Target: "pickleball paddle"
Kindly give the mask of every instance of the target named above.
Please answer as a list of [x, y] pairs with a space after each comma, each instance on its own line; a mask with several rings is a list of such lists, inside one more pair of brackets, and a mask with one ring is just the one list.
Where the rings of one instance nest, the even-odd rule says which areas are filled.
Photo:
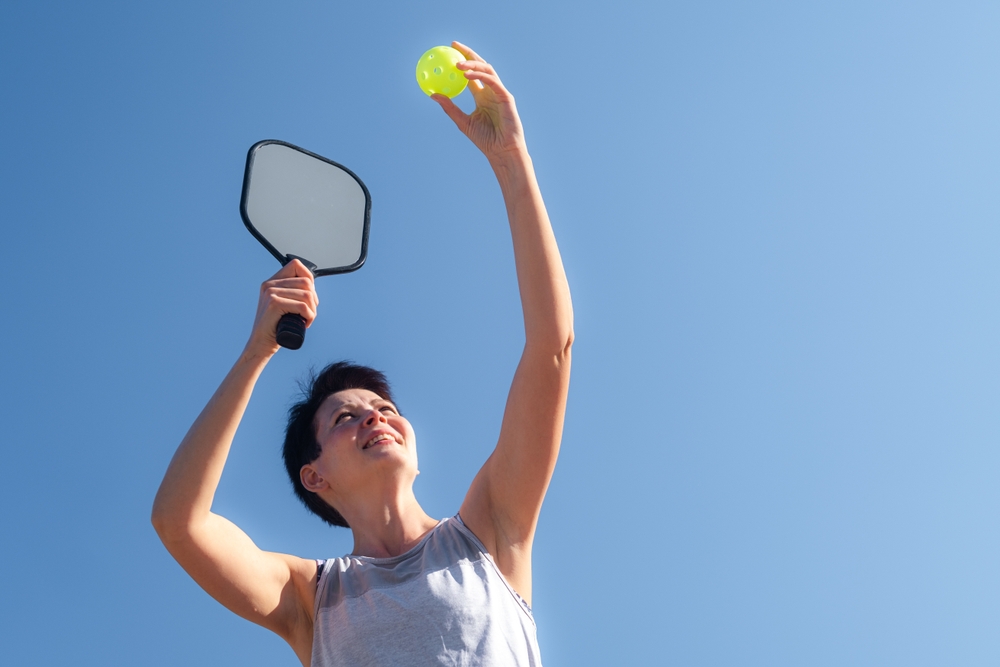
[[[366, 187], [356, 175], [344, 166], [291, 144], [275, 140], [256, 142], [248, 151], [240, 207], [241, 216], [248, 230], [283, 266], [293, 259], [301, 260], [316, 277], [355, 271], [366, 261], [370, 221], [371, 197]], [[277, 343], [289, 349], [300, 349], [305, 337], [305, 321], [297, 314], [288, 313], [282, 316], [276, 330]]]

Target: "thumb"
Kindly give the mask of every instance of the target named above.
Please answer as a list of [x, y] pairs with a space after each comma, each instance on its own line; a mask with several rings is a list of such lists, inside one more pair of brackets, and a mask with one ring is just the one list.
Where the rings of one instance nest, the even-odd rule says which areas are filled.
[[430, 96], [432, 100], [438, 103], [445, 112], [462, 132], [465, 133], [469, 122], [469, 116], [462, 111], [451, 99], [444, 95], [440, 94], [435, 94]]

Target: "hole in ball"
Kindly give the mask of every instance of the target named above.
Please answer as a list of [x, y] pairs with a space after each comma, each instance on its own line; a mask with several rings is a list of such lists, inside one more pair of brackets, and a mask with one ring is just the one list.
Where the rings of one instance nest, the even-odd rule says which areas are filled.
[[435, 74], [440, 75], [442, 72], [442, 68], [438, 67], [435, 67], [433, 71], [434, 71]]

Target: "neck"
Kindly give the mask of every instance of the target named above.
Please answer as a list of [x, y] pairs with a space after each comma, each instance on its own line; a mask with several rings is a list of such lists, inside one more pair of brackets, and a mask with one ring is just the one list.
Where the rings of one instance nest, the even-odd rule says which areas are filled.
[[366, 498], [364, 502], [352, 503], [341, 512], [352, 528], [354, 540], [353, 554], [380, 558], [396, 556], [406, 552], [418, 543], [420, 539], [438, 523], [424, 512], [414, 496], [411, 485], [404, 488], [385, 492], [376, 497]]

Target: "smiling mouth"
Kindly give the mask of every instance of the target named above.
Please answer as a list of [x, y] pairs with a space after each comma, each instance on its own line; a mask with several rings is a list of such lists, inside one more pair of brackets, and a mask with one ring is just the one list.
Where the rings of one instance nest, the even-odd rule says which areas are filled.
[[395, 439], [391, 435], [383, 433], [375, 436], [368, 441], [362, 448], [364, 450], [376, 446], [384, 444], [395, 444]]

